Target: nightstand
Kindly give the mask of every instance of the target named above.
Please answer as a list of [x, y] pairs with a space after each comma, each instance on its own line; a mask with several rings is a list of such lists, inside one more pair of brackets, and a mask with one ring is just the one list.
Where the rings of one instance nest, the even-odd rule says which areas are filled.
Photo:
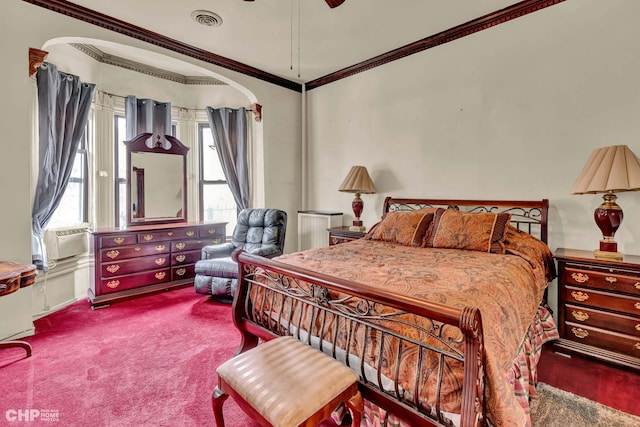
[[608, 362], [640, 370], [640, 256], [625, 255], [622, 261], [596, 259], [591, 251], [564, 249], [558, 249], [554, 255], [558, 265], [558, 327], [561, 338], [554, 344], [557, 350], [589, 356]]
[[329, 245], [335, 245], [359, 239], [366, 235], [366, 231], [351, 231], [348, 226], [342, 226], [340, 227], [336, 227], [328, 228], [329, 236]]

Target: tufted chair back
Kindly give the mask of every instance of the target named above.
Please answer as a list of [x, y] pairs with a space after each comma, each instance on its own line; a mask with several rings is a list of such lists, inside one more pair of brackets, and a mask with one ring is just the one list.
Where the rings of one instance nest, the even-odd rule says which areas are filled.
[[284, 246], [287, 218], [286, 212], [276, 209], [249, 208], [241, 211], [238, 216], [237, 223], [232, 235], [232, 243], [237, 248], [246, 250], [248, 252], [262, 252], [269, 247], [273, 248], [282, 254]]

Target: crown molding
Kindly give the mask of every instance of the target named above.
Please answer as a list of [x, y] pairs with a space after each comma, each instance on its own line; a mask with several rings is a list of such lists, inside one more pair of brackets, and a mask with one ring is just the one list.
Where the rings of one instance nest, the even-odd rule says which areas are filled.
[[202, 76], [186, 76], [182, 74], [169, 71], [106, 53], [95, 46], [86, 44], [71, 43], [71, 46], [84, 53], [98, 62], [118, 67], [159, 78], [187, 85], [226, 85], [226, 83], [210, 77]]
[[345, 78], [411, 55], [455, 40], [495, 26], [539, 10], [566, 1], [564, 0], [525, 0], [506, 8], [493, 12], [425, 38], [359, 63], [310, 81], [305, 84], [305, 89], [310, 90]]
[[22, 0], [28, 3], [113, 31], [181, 54], [227, 69], [247, 75], [300, 93], [303, 89], [301, 84], [275, 75], [239, 62], [207, 51], [173, 39], [163, 35], [106, 15], [65, 0]]

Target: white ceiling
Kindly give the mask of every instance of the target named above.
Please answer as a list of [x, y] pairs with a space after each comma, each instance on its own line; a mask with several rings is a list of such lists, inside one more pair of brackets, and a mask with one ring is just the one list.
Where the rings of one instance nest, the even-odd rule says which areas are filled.
[[[347, 0], [339, 7], [330, 9], [323, 0], [127, 0], [71, 0], [71, 2], [196, 47], [293, 81], [306, 82], [326, 75], [492, 12], [502, 9], [517, 2], [513, 0]], [[203, 26], [193, 21], [190, 14], [195, 10], [208, 10], [222, 17], [222, 25], [218, 27]], [[124, 52], [109, 52], [133, 60], [137, 59]]]

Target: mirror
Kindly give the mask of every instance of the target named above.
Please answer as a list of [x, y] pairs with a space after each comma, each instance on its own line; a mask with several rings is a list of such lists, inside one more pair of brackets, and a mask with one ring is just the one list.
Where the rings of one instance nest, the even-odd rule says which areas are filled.
[[127, 225], [136, 225], [156, 223], [186, 222], [186, 155], [189, 148], [185, 146], [177, 139], [169, 135], [165, 135], [165, 141], [161, 141], [159, 135], [157, 141], [151, 142], [152, 133], [143, 133], [124, 143], [127, 149]]

